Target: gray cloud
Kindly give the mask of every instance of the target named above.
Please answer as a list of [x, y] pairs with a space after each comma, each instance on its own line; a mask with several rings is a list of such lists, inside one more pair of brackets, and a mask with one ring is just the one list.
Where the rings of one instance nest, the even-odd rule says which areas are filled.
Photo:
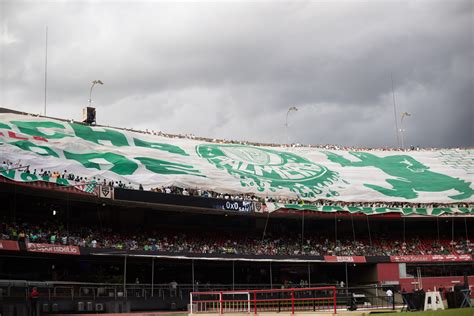
[[289, 3], [281, 2], [174, 3], [170, 2], [23, 2], [6, 0], [1, 2], [1, 105], [35, 113], [42, 113], [44, 81], [44, 29], [49, 26], [48, 83], [48, 115], [79, 118], [81, 108], [86, 105], [91, 79], [102, 79], [106, 84], [93, 90], [100, 123], [129, 127], [149, 128], [178, 133], [192, 133], [209, 137], [275, 142], [285, 142], [284, 120], [288, 107], [295, 105], [300, 110], [290, 116], [289, 140], [294, 142], [373, 146], [395, 145], [395, 135], [390, 74], [392, 73], [399, 112], [407, 111], [413, 114], [404, 123], [407, 144], [429, 146], [473, 146], [473, 96], [474, 76], [472, 63], [473, 57], [473, 1], [314, 1]]

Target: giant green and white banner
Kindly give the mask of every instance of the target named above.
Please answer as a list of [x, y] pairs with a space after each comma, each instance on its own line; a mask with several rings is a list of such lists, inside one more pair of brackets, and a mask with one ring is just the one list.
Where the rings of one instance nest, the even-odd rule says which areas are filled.
[[453, 207], [440, 207], [442, 206], [435, 207], [431, 206], [421, 207], [409, 207], [408, 205], [405, 207], [361, 207], [346, 205], [348, 206], [334, 205], [324, 205], [298, 204], [266, 203], [267, 212], [272, 212], [281, 209], [303, 211], [301, 210], [326, 213], [345, 212], [354, 213], [352, 214], [362, 213], [366, 215], [373, 215], [391, 213], [398, 213], [405, 216], [434, 216], [458, 214], [468, 216], [474, 216], [474, 207], [460, 207], [454, 204]]
[[93, 177], [130, 183], [137, 187], [141, 183], [145, 188], [175, 186], [235, 194], [241, 193], [286, 198], [299, 198], [309, 200], [325, 199], [358, 202], [393, 201], [437, 203], [473, 202], [474, 152], [470, 150], [413, 151], [408, 152], [386, 151], [341, 151], [304, 147], [292, 148], [213, 143], [183, 138], [170, 138], [106, 127], [90, 126], [47, 118], [7, 113], [1, 113], [0, 118], [0, 160], [29, 165], [31, 169], [69, 172], [92, 179]]

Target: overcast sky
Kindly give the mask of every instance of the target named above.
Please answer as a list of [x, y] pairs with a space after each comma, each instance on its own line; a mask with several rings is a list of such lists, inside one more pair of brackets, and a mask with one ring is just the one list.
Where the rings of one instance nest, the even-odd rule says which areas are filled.
[[290, 142], [317, 144], [324, 143], [358, 146], [396, 146], [391, 77], [392, 73], [398, 116], [405, 110], [412, 115], [404, 120], [405, 138], [408, 145], [437, 146], [474, 146], [474, 69], [474, 9], [472, 0], [412, 1], [294, 1], [290, 2], [262, 1], [205, 2], [107, 1], [18, 1], [0, 0], [0, 81], [0, 106], [35, 113], [43, 113], [44, 94], [45, 28], [49, 28], [47, 114], [58, 117], [80, 119], [82, 108], [87, 105], [91, 80], [100, 79], [105, 85], [93, 88], [93, 104], [97, 109], [98, 123], [220, 138], [269, 142], [285, 142], [285, 118], [289, 107], [296, 106], [298, 111], [289, 113], [288, 137]]

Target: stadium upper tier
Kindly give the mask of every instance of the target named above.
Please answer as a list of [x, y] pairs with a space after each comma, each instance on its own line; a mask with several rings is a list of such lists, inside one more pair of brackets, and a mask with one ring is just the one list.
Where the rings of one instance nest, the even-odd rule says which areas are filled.
[[[205, 190], [230, 194], [244, 194], [282, 199], [319, 200], [354, 202], [385, 202], [440, 203], [473, 202], [474, 153], [470, 149], [405, 151], [389, 150], [337, 150], [318, 147], [281, 147], [205, 141], [197, 139], [173, 137], [100, 126], [92, 126], [56, 119], [13, 113], [4, 110], [0, 114], [0, 136], [1, 160], [29, 166], [30, 170], [41, 169], [78, 174], [89, 179], [99, 178], [126, 183], [146, 189], [176, 186], [183, 188]], [[23, 173], [11, 168], [2, 172], [3, 176], [18, 181], [31, 181], [40, 180], [69, 185], [68, 179], [45, 177]]]

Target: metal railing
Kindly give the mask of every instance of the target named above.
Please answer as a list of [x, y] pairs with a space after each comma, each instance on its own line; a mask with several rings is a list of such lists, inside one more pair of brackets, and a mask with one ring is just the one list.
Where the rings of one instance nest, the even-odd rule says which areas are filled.
[[[36, 287], [40, 293], [40, 297], [50, 300], [57, 299], [86, 299], [94, 301], [105, 299], [124, 300], [146, 300], [150, 299], [163, 300], [173, 299], [188, 300], [190, 292], [205, 291], [225, 291], [279, 289], [283, 288], [282, 284], [186, 284], [182, 284], [175, 287], [171, 284], [138, 284], [134, 283], [126, 284], [124, 290], [124, 284], [71, 282], [34, 282], [23, 280], [0, 280], [0, 300], [11, 299], [23, 299], [28, 300], [32, 288]], [[336, 288], [337, 306], [342, 309], [353, 305], [358, 308], [392, 308], [395, 304], [387, 297], [384, 289], [378, 284], [355, 287]], [[317, 284], [311, 286], [327, 286], [328, 284]], [[298, 287], [296, 284], [291, 287]]]

